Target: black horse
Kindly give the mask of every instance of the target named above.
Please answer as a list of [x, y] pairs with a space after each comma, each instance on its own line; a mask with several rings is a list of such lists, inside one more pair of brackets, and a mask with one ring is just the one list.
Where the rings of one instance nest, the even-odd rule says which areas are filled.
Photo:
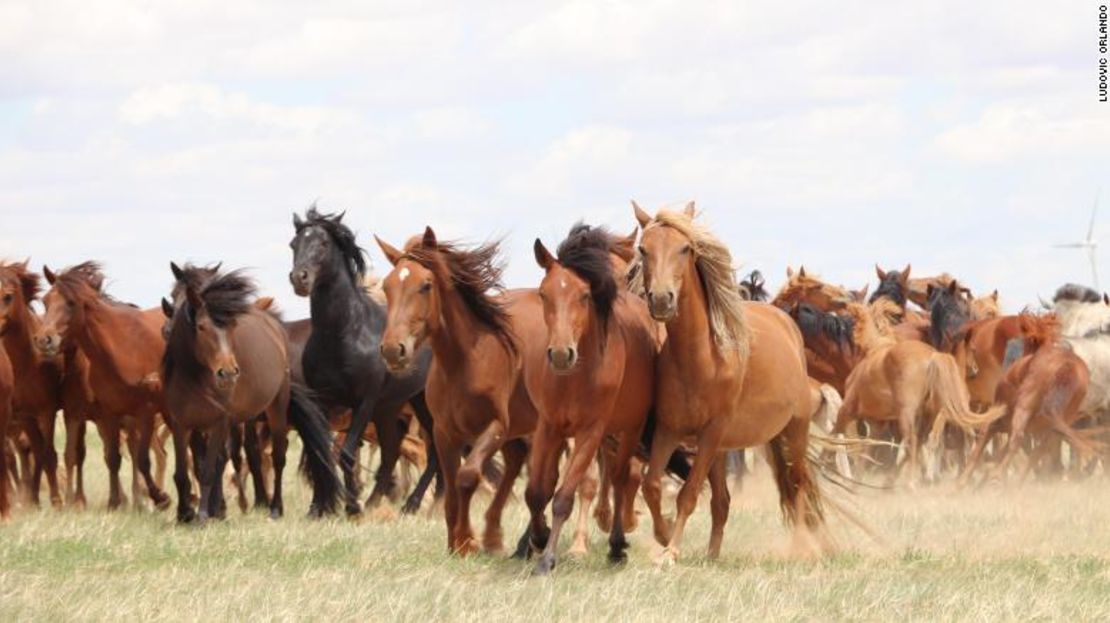
[[[398, 377], [387, 371], [380, 355], [380, 337], [385, 325], [386, 311], [370, 299], [361, 286], [365, 268], [364, 250], [357, 246], [354, 233], [342, 222], [343, 214], [321, 214], [313, 205], [303, 218], [294, 213], [293, 222], [296, 232], [290, 245], [294, 255], [290, 280], [297, 295], [310, 297], [311, 331], [304, 346], [302, 360], [305, 382], [332, 412], [351, 409], [351, 424], [340, 456], [346, 485], [346, 509], [349, 514], [359, 514], [358, 487], [354, 472], [356, 452], [360, 445], [367, 425], [372, 421], [375, 425], [381, 449], [381, 462], [366, 507], [378, 506], [384, 496], [394, 496], [397, 485], [393, 474], [404, 435], [398, 424], [399, 411], [406, 401], [411, 405], [422, 427], [430, 433], [433, 423], [423, 394], [432, 352], [427, 346], [418, 352], [413, 373]], [[442, 486], [435, 448], [429, 444], [427, 469], [403, 509], [406, 514], [417, 511], [433, 475], [437, 478], [437, 496]]]

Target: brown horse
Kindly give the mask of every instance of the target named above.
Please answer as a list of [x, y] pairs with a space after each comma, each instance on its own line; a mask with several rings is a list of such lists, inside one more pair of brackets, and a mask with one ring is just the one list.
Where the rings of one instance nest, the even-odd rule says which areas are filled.
[[[969, 481], [987, 443], [997, 432], [1008, 432], [1009, 436], [1000, 459], [989, 476], [995, 478], [1003, 475], [1014, 453], [1020, 448], [1027, 432], [1033, 436], [1050, 438], [1058, 445], [1060, 440], [1067, 440], [1083, 459], [1090, 458], [1096, 452], [1096, 444], [1081, 435], [1073, 426], [1081, 415], [1080, 410], [1086, 397], [1089, 381], [1089, 373], [1086, 365], [1073, 350], [1060, 342], [1059, 325], [1053, 313], [1040, 316], [1024, 313], [1016, 317], [1022, 332], [1024, 355], [1009, 367], [999, 387], [999, 397], [1007, 406], [1007, 416], [986, 428], [974, 447], [968, 466], [961, 478], [963, 484]], [[1027, 465], [1025, 473], [1036, 464], [1038, 458], [1051, 447], [1048, 443], [1041, 443]]]
[[[445, 479], [445, 514], [449, 551], [467, 555], [478, 550], [470, 524], [470, 501], [481, 479], [483, 463], [500, 448], [505, 458], [505, 472], [487, 512], [482, 548], [493, 553], [502, 549], [501, 513], [528, 451], [523, 439], [534, 430], [537, 416], [523, 382], [522, 361], [531, 355], [541, 361], [542, 347], [535, 353], [544, 333], [541, 301], [535, 291], [510, 292], [497, 297], [488, 291], [500, 288], [501, 267], [497, 262], [499, 246], [496, 242], [469, 249], [438, 241], [430, 227], [399, 250], [377, 238], [378, 244], [394, 268], [382, 281], [389, 306], [380, 352], [392, 374], [403, 374], [413, 369], [416, 351], [427, 341], [434, 353], [427, 376], [426, 397], [434, 422], [434, 440]], [[466, 445], [471, 448], [464, 465], [460, 466]]]
[[204, 452], [198, 522], [203, 524], [209, 515], [219, 513], [219, 487], [225, 464], [229, 427], [253, 421], [261, 413], [265, 413], [272, 436], [274, 479], [269, 515], [275, 519], [283, 515], [283, 472], [286, 456], [288, 423], [292, 423], [304, 442], [306, 460], [302, 463], [313, 487], [312, 513], [335, 513], [338, 503], [339, 484], [326, 417], [304, 391], [291, 385], [285, 331], [278, 318], [254, 305], [255, 286], [239, 272], [231, 272], [208, 279], [199, 290], [184, 282], [185, 300], [177, 309], [164, 302], [164, 311], [173, 311], [163, 368], [165, 403], [173, 425], [176, 466], [174, 478], [178, 491], [178, 521], [187, 522], [194, 519], [185, 454], [187, 432], [204, 431], [208, 440]]
[[[9, 485], [8, 481], [7, 438], [6, 433], [11, 416], [12, 400], [14, 393], [14, 374], [13, 369], [2, 342], [0, 340], [0, 522], [10, 519], [10, 501], [8, 491]], [[4, 317], [0, 315], [0, 331], [4, 330], [6, 321]]]
[[44, 266], [44, 274], [52, 287], [42, 299], [47, 309], [34, 341], [41, 355], [49, 360], [61, 352], [64, 341], [72, 341], [89, 359], [89, 384], [102, 411], [98, 424], [105, 443], [105, 456], [110, 478], [109, 509], [117, 509], [121, 502], [119, 471], [121, 460], [119, 439], [121, 428], [126, 426], [133, 457], [152, 501], [159, 510], [168, 507], [170, 499], [159, 487], [151, 475], [150, 448], [156, 414], [162, 410], [162, 398], [158, 372], [164, 348], [160, 333], [162, 321], [161, 312], [158, 308], [144, 311], [115, 301], [99, 290], [104, 278], [96, 262], [87, 262], [56, 274]]
[[[788, 315], [771, 305], [741, 301], [728, 249], [705, 228], [694, 222], [693, 202], [682, 213], [662, 210], [653, 218], [633, 203], [634, 211], [643, 231], [639, 251], [640, 275], [651, 315], [667, 326], [667, 339], [657, 360], [655, 392], [657, 423], [643, 492], [653, 518], [656, 539], [666, 547], [661, 560], [674, 562], [678, 556], [686, 523], [696, 504], [699, 491], [708, 476], [712, 493], [709, 556], [718, 557], [730, 503], [722, 451], [766, 444], [786, 520], [796, 526], [796, 536], [823, 528], [822, 497], [807, 462], [811, 408], [802, 336]], [[697, 452], [691, 472], [677, 498], [677, 517], [672, 530], [661, 513], [661, 479], [665, 463], [678, 445], [690, 436], [696, 439]]]
[[[832, 433], [842, 434], [855, 422], [861, 419], [871, 422], [896, 422], [906, 451], [913, 484], [920, 475], [918, 454], [920, 431], [925, 427], [932, 425], [931, 446], [935, 451], [940, 432], [949, 420], [969, 433], [1001, 416], [1003, 411], [1001, 406], [993, 407], [983, 414], [976, 414], [969, 409], [969, 398], [962, 374], [953, 356], [937, 351], [926, 343], [914, 340], [897, 341], [890, 328], [890, 316], [897, 314], [896, 303], [880, 299], [871, 305], [850, 304], [846, 311], [852, 319], [854, 345], [866, 354], [848, 378], [846, 395]], [[884, 313], [886, 306], [893, 309]]]
[[[554, 569], [559, 535], [571, 512], [577, 487], [598, 453], [606, 434], [618, 437], [616, 457], [606, 463], [612, 483], [613, 507], [618, 509], [610, 531], [609, 560], [620, 563], [626, 559], [623, 508], [630, 463], [653, 401], [655, 338], [654, 325], [643, 301], [618, 285], [610, 258], [610, 234], [604, 229], [576, 226], [559, 246], [554, 257], [537, 238], [534, 247], [536, 261], [546, 273], [539, 288], [547, 331], [547, 366], [525, 366], [525, 383], [539, 414], [529, 462], [529, 480], [526, 497], [530, 510], [534, 544], [544, 549], [535, 571], [543, 575]], [[557, 490], [560, 454], [567, 438], [575, 441], [564, 480]], [[548, 503], [552, 502], [553, 523], [548, 535], [544, 514]]]
[[968, 328], [968, 360], [975, 365], [970, 366], [967, 382], [972, 407], [981, 411], [998, 401], [996, 394], [1005, 372], [1004, 368], [1007, 346], [1011, 340], [1024, 336], [1020, 316], [1011, 315], [992, 318], [972, 323]]
[[38, 297], [40, 290], [40, 277], [28, 270], [27, 262], [0, 264], [0, 315], [5, 319], [2, 340], [14, 373], [18, 379], [12, 401], [13, 420], [22, 424], [30, 442], [34, 458], [34, 468], [24, 481], [28, 498], [33, 505], [38, 506], [41, 477], [45, 471], [49, 487], [52, 506], [61, 507], [62, 499], [57, 477], [58, 458], [54, 446], [56, 414], [61, 406], [61, 371], [56, 363], [42, 360], [36, 353], [32, 341], [40, 320], [31, 307], [31, 302]]

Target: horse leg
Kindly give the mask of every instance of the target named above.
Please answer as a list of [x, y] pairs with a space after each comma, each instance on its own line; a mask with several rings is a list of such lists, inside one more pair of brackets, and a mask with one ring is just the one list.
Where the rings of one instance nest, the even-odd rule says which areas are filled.
[[132, 498], [131, 503], [133, 511], [140, 511], [143, 507], [143, 499], [145, 495], [142, 489], [139, 472], [137, 466], [137, 457], [139, 453], [137, 448], [138, 442], [138, 436], [134, 430], [134, 424], [126, 421], [125, 420], [124, 427], [125, 432], [124, 439], [129, 456], [129, 461], [131, 468]]
[[644, 466], [642, 461], [633, 455], [630, 459], [627, 471], [628, 475], [625, 486], [624, 503], [624, 521], [623, 528], [626, 534], [635, 531], [638, 526], [639, 520], [636, 508], [636, 495], [642, 484]]
[[373, 421], [377, 435], [380, 454], [380, 462], [375, 475], [375, 484], [366, 502], [366, 508], [374, 508], [381, 504], [383, 498], [391, 499], [395, 496], [397, 488], [395, 473], [396, 467], [400, 454], [404, 433], [398, 425], [398, 415], [401, 405], [394, 403], [379, 403], [374, 410]]
[[529, 477], [525, 492], [525, 502], [529, 509], [529, 525], [512, 558], [527, 559], [536, 551], [546, 549], [550, 535], [545, 512], [548, 504], [554, 494], [559, 476], [559, 457], [565, 445], [541, 419], [533, 435], [531, 451], [529, 458]]
[[56, 509], [61, 509], [63, 500], [57, 476], [58, 472], [58, 455], [54, 445], [55, 432], [57, 415], [53, 409], [38, 414], [35, 421], [44, 442], [42, 446], [43, 454], [39, 462], [45, 472], [50, 494], [51, 505]]
[[826, 548], [831, 547], [823, 528], [824, 523], [820, 492], [810, 473], [807, 455], [809, 444], [809, 419], [793, 418], [782, 432], [769, 443], [771, 462], [780, 496], [780, 503], [786, 514], [788, 522], [794, 526], [795, 548], [805, 547], [808, 551], [810, 538], [816, 537], [820, 540], [819, 547]]
[[636, 490], [639, 484], [630, 488], [632, 456], [641, 438], [641, 430], [622, 434], [614, 459], [610, 465], [612, 485], [614, 516], [615, 520], [610, 531], [608, 560], [612, 563], [626, 563], [628, 543], [625, 536], [629, 524], [629, 518], [634, 516], [633, 508]]
[[233, 473], [233, 479], [237, 492], [237, 503], [242, 513], [247, 513], [248, 503], [245, 490], [246, 486], [245, 475], [242, 470], [243, 466], [244, 426], [250, 425], [249, 421], [247, 424], [233, 424], [230, 429], [230, 444], [229, 457]]
[[[578, 556], [584, 556], [588, 551], [589, 521], [590, 510], [597, 499], [599, 507], [602, 503], [598, 498], [599, 480], [603, 478], [598, 467], [598, 458], [605, 453], [602, 449], [590, 463], [577, 492], [579, 505], [572, 544], [568, 554]], [[603, 503], [608, 504], [608, 499]]]
[[119, 473], [122, 459], [120, 452], [120, 418], [116, 416], [108, 416], [96, 421], [103, 443], [104, 456], [110, 479], [108, 509], [115, 510], [119, 508], [122, 502], [122, 493]]
[[286, 464], [286, 459], [288, 444], [287, 426], [271, 427], [273, 471], [273, 493], [270, 508], [270, 519], [276, 519], [282, 517], [284, 511], [283, 498], [283, 471]]
[[350, 425], [343, 439], [340, 454], [340, 466], [343, 473], [345, 484], [345, 505], [347, 516], [355, 516], [360, 514], [362, 510], [358, 500], [360, 489], [357, 458], [363, 435], [375, 410], [374, 402], [367, 397], [356, 409], [352, 410]]
[[721, 454], [711, 467], [708, 476], [711, 492], [711, 515], [712, 519], [710, 539], [708, 549], [708, 557], [715, 560], [719, 558], [725, 525], [727, 521], [731, 502], [731, 497], [728, 488], [726, 456]]
[[652, 516], [654, 535], [657, 542], [665, 547], [671, 539], [673, 528], [672, 524], [663, 516], [661, 507], [662, 499], [662, 479], [665, 468], [671, 456], [680, 444], [681, 436], [665, 427], [661, 423], [657, 423], [652, 444], [647, 472], [643, 480], [642, 491], [644, 499]]
[[200, 490], [198, 526], [204, 526], [207, 520], [217, 508], [218, 501], [214, 505], [215, 482], [222, 478], [222, 469], [224, 462], [222, 456], [226, 450], [227, 438], [229, 433], [227, 420], [223, 420], [207, 429], [207, 442], [204, 456], [203, 465], [200, 471]]
[[[550, 534], [543, 552], [534, 571], [538, 575], [546, 575], [554, 569], [556, 564], [556, 553], [562, 528], [573, 510], [575, 496], [578, 487], [596, 456], [604, 436], [606, 421], [600, 417], [591, 428], [576, 435], [574, 447], [570, 455], [569, 462], [563, 481], [559, 486], [552, 501], [552, 524]], [[621, 520], [619, 513], [617, 513], [613, 532], [623, 539], [623, 534], [617, 527]]]
[[436, 482], [435, 497], [439, 498], [442, 494], [442, 475], [438, 463], [438, 457], [432, 432], [432, 416], [427, 406], [424, 394], [422, 392], [409, 401], [419, 424], [424, 432], [427, 446], [426, 451], [427, 460], [425, 468], [418, 481], [416, 486], [401, 509], [402, 514], [414, 514], [419, 511], [428, 488], [433, 478]]
[[980, 462], [985, 448], [995, 433], [995, 428], [992, 426], [988, 426], [986, 431], [976, 439], [970, 456], [966, 463], [962, 473], [959, 478], [958, 483], [958, 487], [963, 488], [969, 484], [973, 474]]
[[136, 464], [139, 474], [141, 475], [149, 496], [157, 510], [164, 510], [168, 508], [171, 502], [170, 498], [158, 485], [154, 479], [151, 470], [150, 448], [154, 430], [154, 415], [138, 416], [137, 427], [137, 441], [132, 457]]
[[724, 419], [716, 419], [709, 422], [698, 436], [697, 450], [689, 478], [680, 489], [676, 502], [677, 512], [671, 538], [660, 556], [660, 562], [666, 564], [676, 562], [680, 554], [681, 543], [686, 523], [696, 506], [698, 496], [712, 466], [720, 459], [718, 453], [723, 431]]
[[1026, 428], [1034, 412], [1033, 406], [1030, 400], [1019, 399], [1018, 404], [1016, 404], [1011, 422], [1011, 431], [1003, 454], [991, 473], [990, 479], [1000, 479], [1004, 476], [1009, 463], [1017, 449], [1021, 447]]
[[[906, 455], [903, 465], [908, 467], [910, 474], [909, 484], [911, 489], [916, 488], [921, 478], [921, 473], [918, 454], [919, 446], [916, 416], [917, 411], [914, 406], [906, 405], [901, 405], [898, 412], [898, 425]], [[891, 479], [887, 485], [893, 485], [893, 481], [897, 479], [900, 469], [896, 469], [891, 472]]]
[[611, 530], [613, 511], [610, 505], [611, 473], [609, 466], [609, 459], [604, 449], [598, 453], [597, 459], [599, 478], [596, 507], [593, 513], [598, 526], [602, 531], [607, 533]]
[[26, 500], [37, 509], [40, 505], [40, 498], [41, 482], [47, 460], [47, 443], [35, 415], [24, 420], [24, 430], [30, 446], [30, 456], [33, 460], [29, 465], [29, 469], [25, 470], [25, 476], [24, 481], [27, 488]]
[[476, 552], [478, 548], [470, 525], [470, 506], [473, 496], [481, 481], [482, 465], [492, 453], [499, 449], [505, 436], [505, 431], [501, 418], [494, 418], [474, 443], [465, 463], [457, 472], [458, 512], [455, 535], [455, 551], [464, 556]]
[[507, 442], [502, 446], [501, 452], [505, 462], [504, 472], [487, 509], [484, 519], [485, 525], [482, 541], [482, 548], [486, 553], [499, 554], [503, 552], [502, 514], [528, 453], [527, 443], [520, 439], [515, 439]]
[[66, 467], [66, 505], [83, 510], [86, 506], [86, 502], [83, 485], [83, 465], [86, 451], [85, 444], [86, 423], [84, 413], [76, 412], [71, 409], [64, 412], [64, 422], [66, 430], [66, 446], [64, 458]]
[[243, 443], [249, 471], [251, 476], [254, 495], [254, 509], [264, 508], [269, 505], [269, 499], [262, 467], [261, 450], [261, 445], [257, 429], [258, 423], [252, 420], [247, 422], [244, 426], [244, 439]]
[[178, 523], [190, 523], [196, 519], [196, 514], [192, 505], [192, 484], [189, 476], [188, 445], [188, 432], [178, 423], [170, 427], [173, 442], [175, 467], [173, 478], [178, 497], [177, 518]]
[[168, 426], [164, 421], [164, 418], [158, 418], [163, 421], [161, 426], [155, 426], [155, 431], [151, 445], [151, 449], [154, 454], [154, 479], [159, 489], [164, 491], [165, 485], [165, 476], [168, 460], [168, 456], [165, 447], [165, 442], [172, 434]]
[[195, 502], [198, 507], [203, 503], [199, 496], [200, 487], [203, 480], [203, 468], [207, 451], [207, 439], [204, 432], [198, 429], [194, 429], [190, 433], [188, 441], [190, 446], [192, 459], [192, 468], [191, 475], [196, 484], [196, 495]]
[[454, 553], [455, 541], [455, 532], [458, 515], [458, 502], [457, 479], [461, 458], [461, 447], [440, 426], [436, 426], [433, 430], [440, 465], [443, 472], [445, 483], [444, 513], [447, 530], [447, 548], [449, 553]]

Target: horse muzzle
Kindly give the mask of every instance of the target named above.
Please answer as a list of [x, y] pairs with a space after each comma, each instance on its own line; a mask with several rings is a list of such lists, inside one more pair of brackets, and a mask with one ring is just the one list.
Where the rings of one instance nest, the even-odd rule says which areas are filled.
[[236, 366], [221, 367], [216, 370], [215, 375], [216, 380], [215, 383], [217, 388], [223, 391], [229, 391], [234, 388], [240, 376], [241, 372], [240, 367]]
[[41, 336], [36, 336], [33, 340], [34, 345], [40, 357], [46, 360], [52, 360], [60, 354], [61, 338], [56, 335], [43, 335]]
[[573, 369], [578, 359], [578, 354], [576, 348], [572, 346], [559, 348], [551, 347], [547, 348], [547, 356], [550, 367], [557, 374], [569, 374]]
[[383, 341], [380, 347], [380, 353], [382, 358], [390, 372], [399, 374], [411, 371], [414, 366], [415, 358], [415, 340], [410, 336], [403, 340], [397, 341]]
[[314, 283], [314, 279], [307, 269], [297, 269], [290, 272], [289, 278], [294, 290], [295, 294], [302, 297], [307, 297], [311, 295]]
[[666, 322], [674, 318], [677, 312], [676, 298], [674, 292], [669, 291], [660, 293], [652, 292], [648, 293], [648, 301], [649, 311], [652, 317], [657, 321]]

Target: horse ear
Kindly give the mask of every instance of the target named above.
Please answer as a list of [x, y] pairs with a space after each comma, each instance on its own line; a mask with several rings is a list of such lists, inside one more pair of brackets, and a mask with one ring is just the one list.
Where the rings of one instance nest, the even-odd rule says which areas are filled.
[[43, 268], [43, 272], [44, 276], [49, 284], [53, 285], [56, 280], [56, 275], [48, 266], [44, 265]]
[[689, 218], [693, 219], [696, 213], [695, 206], [695, 201], [689, 201], [684, 208], [684, 212]]
[[300, 230], [305, 226], [305, 222], [298, 213], [294, 212], [293, 215], [293, 224], [296, 230]]
[[799, 268], [798, 275], [801, 279], [806, 277], [806, 271], [804, 267], [804, 265], [803, 265]]
[[786, 273], [788, 280], [794, 277], [794, 271], [792, 267], [788, 265], [786, 268]]
[[403, 252], [390, 245], [375, 235], [374, 237], [377, 243], [386, 257], [390, 264], [395, 266], [403, 256]]
[[171, 303], [167, 299], [163, 297], [161, 300], [161, 306], [163, 313], [167, 319], [172, 319], [174, 313], [174, 309]]
[[876, 264], [875, 267], [877, 277], [881, 281], [885, 280], [887, 275], [885, 271], [882, 270], [878, 264]]
[[534, 254], [537, 264], [546, 271], [557, 261], [555, 259], [538, 237], [534, 243]]
[[430, 249], [434, 249], [438, 247], [436, 236], [434, 232], [430, 226], [426, 226], [422, 240], [422, 246]]
[[183, 280], [184, 276], [184, 272], [175, 262], [171, 261], [170, 264], [171, 271], [174, 277], [175, 281], [179, 281]]
[[908, 263], [905, 268], [901, 273], [901, 281], [908, 281], [910, 276], [911, 268], [911, 264]]
[[635, 255], [635, 244], [639, 228], [635, 228], [628, 236], [618, 239], [613, 245], [612, 252], [626, 261], [631, 261]]
[[651, 216], [638, 205], [635, 200], [632, 200], [632, 204], [635, 216], [641, 227], [641, 228], [645, 228], [652, 220]]
[[1108, 294], [1104, 292], [1103, 296], [1103, 300], [1104, 304], [1110, 306], [1110, 294]]
[[959, 292], [960, 288], [958, 283], [956, 280], [952, 280], [949, 284], [947, 289], [950, 294], [955, 295]]
[[990, 296], [993, 300], [993, 301], [997, 303], [999, 299], [999, 292], [996, 288]]
[[870, 284], [866, 284], [863, 288], [851, 292], [852, 296], [856, 302], [863, 303], [866, 299], [867, 295], [869, 291]]

